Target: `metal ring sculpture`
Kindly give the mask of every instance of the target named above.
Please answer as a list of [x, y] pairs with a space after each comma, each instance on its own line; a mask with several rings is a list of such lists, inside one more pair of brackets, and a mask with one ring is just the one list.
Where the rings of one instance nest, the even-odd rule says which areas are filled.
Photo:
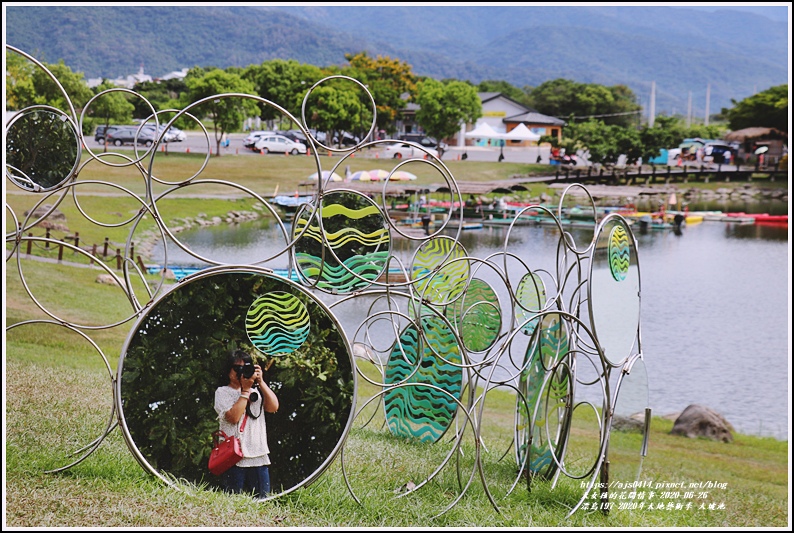
[[[580, 507], [598, 480], [603, 494], [609, 477], [608, 444], [614, 421], [644, 410], [645, 439], [650, 419], [640, 333], [640, 273], [636, 241], [628, 221], [614, 213], [599, 220], [594, 200], [582, 185], [569, 186], [555, 209], [539, 204], [516, 211], [506, 230], [502, 251], [485, 258], [471, 257], [459, 242], [464, 219], [462, 196], [451, 171], [435, 156], [401, 161], [384, 176], [380, 203], [353, 189], [326, 190], [330, 175], [362, 150], [396, 141], [373, 141], [345, 150], [325, 180], [317, 150], [338, 151], [311, 136], [306, 118], [313, 90], [332, 80], [352, 81], [370, 100], [375, 128], [375, 102], [367, 87], [351, 77], [331, 76], [312, 86], [305, 95], [299, 120], [278, 104], [247, 94], [217, 94], [176, 110], [162, 132], [182, 116], [197, 121], [210, 148], [210, 135], [196, 117], [203, 104], [249, 100], [274, 109], [301, 128], [312, 150], [318, 178], [313, 199], [298, 210], [291, 228], [265, 197], [235, 182], [198, 178], [209, 162], [209, 153], [193, 175], [170, 180], [154, 171], [162, 136], [143, 154], [84, 152], [83, 124], [92, 105], [111, 92], [131, 93], [145, 102], [157, 127], [160, 115], [142, 95], [114, 88], [92, 97], [78, 118], [68, 94], [44, 65], [23, 51], [7, 46], [45, 72], [63, 93], [68, 109], [37, 105], [22, 110], [6, 124], [7, 180], [25, 194], [42, 195], [32, 210], [22, 216], [5, 203], [16, 230], [6, 233], [7, 261], [15, 256], [21, 283], [35, 305], [50, 318], [7, 325], [7, 331], [22, 325], [57, 324], [82, 336], [97, 349], [108, 367], [113, 393], [112, 416], [101, 435], [75, 452], [81, 458], [54, 471], [64, 470], [87, 458], [118, 424], [129, 447], [144, 469], [178, 489], [188, 482], [215, 484], [208, 474], [188, 474], [209, 456], [209, 434], [217, 422], [183, 415], [191, 402], [210, 402], [203, 394], [155, 391], [140, 384], [157, 379], [149, 367], [165, 368], [189, 390], [211, 387], [214, 354], [243, 345], [291, 370], [274, 378], [289, 413], [267, 422], [279, 430], [272, 446], [281, 479], [273, 498], [311, 483], [339, 455], [346, 484], [356, 502], [356, 452], [347, 449], [350, 435], [371, 432], [418, 448], [447, 446], [435, 470], [399, 491], [398, 498], [430, 489], [429, 481], [454, 471], [455, 496], [438, 514], [448, 511], [464, 496], [477, 474], [494, 508], [525, 479], [528, 487], [535, 478], [557, 483], [561, 475], [586, 481], [581, 498], [568, 515]], [[282, 244], [245, 265], [202, 256], [180, 241], [164, 206], [172, 193], [203, 185], [225, 186], [254, 199], [273, 220]], [[37, 300], [24, 273], [22, 244], [62, 245], [104, 268], [132, 309], [126, 317], [108, 317], [109, 324], [84, 324], [69, 312], [55, 314]], [[421, 236], [398, 225], [387, 215], [386, 194], [403, 164], [424, 164], [444, 180], [451, 201], [441, 226]], [[99, 227], [130, 227], [116, 273], [99, 254], [37, 234], [69, 193], [84, 219]], [[510, 251], [519, 219], [543, 215], [557, 236], [556, 257], [521, 257]], [[507, 449], [490, 451], [485, 405], [495, 389], [515, 393], [515, 430]], [[331, 397], [337, 410], [334, 424], [312, 416], [307, 397], [296, 397], [290, 385], [311, 365], [335, 372], [336, 384], [309, 390]], [[79, 188], [103, 185], [135, 201], [137, 214], [122, 222], [102, 221], [79, 201]], [[162, 244], [164, 258], [159, 281], [152, 281], [133, 257], [133, 238], [145, 218]], [[115, 375], [89, 333], [129, 322], [135, 322], [123, 346]], [[143, 179], [143, 193], [110, 182], [79, 180], [80, 172], [89, 164], [132, 169]], [[568, 203], [577, 191], [590, 201], [592, 236], [577, 241], [567, 229]], [[211, 267], [167, 285], [168, 244]], [[191, 427], [200, 430], [184, 450], [154, 445], [156, 440], [172, 443]], [[492, 463], [515, 462], [513, 476], [499, 478], [488, 470]], [[359, 315], [346, 331], [334, 313], [349, 307]], [[572, 436], [583, 415], [593, 422], [585, 438]], [[164, 428], [156, 413], [168, 412], [185, 422]], [[648, 440], [638, 452], [639, 465], [619, 474], [636, 480]], [[289, 264], [284, 272], [268, 268], [277, 257]], [[358, 399], [360, 379], [375, 393]], [[305, 427], [321, 427], [308, 433], [315, 442], [300, 439]], [[398, 240], [410, 248], [402, 255], [394, 248]], [[163, 343], [164, 332], [180, 341]], [[632, 398], [618, 394], [636, 388]], [[155, 194], [155, 183], [169, 188]], [[304, 464], [289, 464], [298, 455]]]

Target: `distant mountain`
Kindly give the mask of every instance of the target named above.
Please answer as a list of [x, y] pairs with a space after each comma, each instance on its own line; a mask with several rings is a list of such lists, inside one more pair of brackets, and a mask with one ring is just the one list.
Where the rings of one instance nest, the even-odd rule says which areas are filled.
[[322, 66], [342, 65], [345, 53], [365, 51], [407, 61], [417, 75], [468, 80], [476, 84], [485, 79], [502, 79], [520, 87], [537, 85], [549, 79], [564, 78], [607, 85], [626, 84], [634, 90], [641, 104], [649, 105], [651, 81], [657, 84], [656, 111], [685, 113], [690, 91], [695, 115], [703, 117], [707, 87], [710, 83], [710, 109], [713, 113], [760, 90], [789, 81], [788, 20], [780, 20], [780, 8], [754, 12], [717, 6], [695, 8], [656, 6], [386, 6], [377, 4], [369, 6], [308, 5], [304, 6], [161, 7], [149, 6], [6, 6], [6, 42], [49, 63], [61, 60], [87, 77], [115, 77], [137, 72], [142, 64], [146, 73], [157, 76], [189, 66], [246, 66], [279, 57]]

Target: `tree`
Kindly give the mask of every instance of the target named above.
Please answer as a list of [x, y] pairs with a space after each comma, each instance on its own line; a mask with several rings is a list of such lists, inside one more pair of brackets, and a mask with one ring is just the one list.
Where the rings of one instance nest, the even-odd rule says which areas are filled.
[[[347, 130], [360, 130], [363, 124], [371, 120], [371, 112], [362, 102], [357, 93], [332, 83], [320, 85], [313, 91], [307, 104], [307, 108], [310, 113], [307, 119], [311, 126], [320, 131], [326, 131], [329, 139], [334, 139], [336, 131]], [[338, 135], [338, 141], [341, 142], [342, 137]]]
[[686, 136], [684, 130], [681, 126], [679, 119], [674, 117], [658, 116], [653, 127], [644, 126], [639, 132], [642, 149], [641, 157], [646, 161], [653, 158], [658, 157], [661, 153], [661, 149], [674, 147], [679, 145]]
[[[241, 129], [243, 120], [248, 116], [255, 114], [257, 110], [256, 102], [252, 99], [232, 97], [213, 99], [199, 106], [198, 110], [194, 110], [190, 113], [199, 117], [203, 115], [211, 118], [216, 144], [216, 155], [220, 156], [220, 144], [225, 133]], [[202, 99], [225, 93], [242, 93], [255, 95], [253, 84], [247, 80], [243, 80], [239, 75], [227, 73], [219, 69], [214, 69], [203, 73], [192, 70], [188, 72], [185, 81], [187, 88], [186, 95], [190, 102], [195, 102]]]
[[735, 130], [751, 127], [765, 127], [774, 128], [788, 133], [788, 121], [789, 117], [788, 104], [788, 84], [774, 86], [766, 90], [746, 98], [738, 102], [731, 100], [733, 107], [729, 109], [723, 108], [722, 114], [727, 116], [730, 129]]
[[[141, 82], [134, 85], [133, 90], [138, 93], [148, 101], [157, 112], [165, 109], [178, 108], [180, 96], [188, 90], [184, 80], [175, 78], [158, 82]], [[138, 98], [132, 102], [135, 107], [133, 117], [140, 119], [145, 119], [149, 118], [152, 112], [150, 107], [143, 100]]]
[[[119, 91], [113, 91], [105, 94], [94, 100], [88, 110], [91, 116], [97, 119], [97, 123], [102, 124], [106, 127], [110, 125], [111, 121], [115, 123], [126, 123], [131, 121], [135, 106], [127, 100], [127, 93]], [[115, 87], [107, 81], [103, 81], [97, 88], [97, 94]], [[104, 143], [104, 151], [107, 151], [107, 143]]]
[[[7, 54], [10, 61], [10, 69], [6, 80], [7, 96], [8, 100], [13, 103], [15, 109], [21, 109], [34, 105], [47, 105], [69, 113], [69, 101], [73, 105], [78, 116], [87, 102], [93, 95], [86, 82], [82, 73], [74, 73], [62, 60], [55, 64], [43, 64], [63, 88], [63, 92], [49, 75], [43, 70], [16, 53]], [[88, 130], [83, 133], [90, 132], [90, 125], [84, 125]]]
[[636, 102], [633, 92], [627, 87], [623, 85], [608, 87], [602, 85], [581, 83], [564, 79], [555, 79], [543, 83], [529, 92], [529, 101], [532, 107], [541, 113], [555, 117], [572, 116], [578, 119], [597, 118], [606, 124], [611, 124], [628, 126], [635, 120], [636, 114], [641, 108]]
[[599, 164], [614, 165], [617, 161], [620, 155], [626, 155], [628, 162], [633, 162], [643, 155], [643, 147], [639, 132], [635, 129], [614, 125], [609, 125], [600, 120], [591, 120], [583, 122], [570, 124], [566, 130], [566, 136], [570, 139], [568, 146], [572, 146], [577, 150], [587, 151], [591, 162]]
[[35, 65], [24, 57], [16, 53], [7, 52], [6, 57], [6, 106], [8, 110], [20, 110], [30, 105], [34, 100], [35, 92], [32, 78]]
[[[276, 59], [264, 62], [260, 65], [253, 65], [246, 68], [241, 76], [245, 79], [253, 83], [254, 89], [259, 96], [283, 107], [294, 116], [299, 118], [304, 95], [309, 88], [323, 77], [323, 71], [318, 67], [306, 64], [301, 64], [294, 60]], [[259, 111], [259, 117], [264, 120], [271, 121], [278, 118], [283, 118], [274, 107], [261, 104]]]
[[[395, 121], [399, 113], [406, 103], [402, 96], [407, 93], [412, 95], [416, 88], [416, 77], [412, 72], [412, 66], [397, 59], [379, 55], [376, 59], [369, 57], [366, 52], [361, 52], [355, 55], [351, 54], [344, 55], [349, 63], [349, 68], [341, 70], [343, 73], [360, 81], [367, 86], [374, 99], [377, 115], [377, 128], [392, 132], [395, 128]], [[365, 102], [366, 106], [371, 107], [371, 102]]]
[[416, 103], [420, 106], [416, 116], [417, 121], [429, 135], [433, 136], [439, 141], [453, 135], [459, 130], [462, 123], [472, 123], [482, 116], [482, 104], [475, 87], [469, 84], [458, 81], [451, 81], [445, 84], [428, 77], [417, 85]]

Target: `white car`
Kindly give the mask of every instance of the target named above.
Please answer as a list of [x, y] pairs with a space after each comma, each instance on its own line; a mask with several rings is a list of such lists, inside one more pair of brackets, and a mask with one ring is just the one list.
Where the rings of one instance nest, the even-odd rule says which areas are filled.
[[438, 157], [438, 152], [436, 149], [429, 147], [419, 148], [413, 145], [405, 143], [400, 143], [398, 144], [391, 144], [386, 147], [383, 152], [383, 157], [388, 158], [400, 159], [407, 158], [424, 158], [427, 153], [435, 157]]
[[161, 133], [165, 130], [165, 124], [160, 124], [157, 132], [155, 135], [155, 128], [153, 124], [148, 124], [142, 127], [142, 132], [146, 132], [157, 138], [162, 137], [163, 142], [180, 142], [186, 140], [186, 134], [181, 130], [172, 126], [165, 134]]
[[251, 150], [255, 150], [254, 145], [262, 136], [267, 135], [272, 135], [276, 133], [272, 131], [260, 130], [252, 131], [244, 138], [243, 143], [246, 148], [250, 148]]
[[184, 131], [172, 126], [165, 135], [169, 142], [181, 142], [186, 139], [186, 135]]
[[289, 153], [293, 155], [305, 154], [307, 150], [306, 146], [300, 143], [295, 142], [281, 135], [266, 135], [261, 137], [256, 141], [253, 150], [265, 154], [272, 152], [277, 153]]

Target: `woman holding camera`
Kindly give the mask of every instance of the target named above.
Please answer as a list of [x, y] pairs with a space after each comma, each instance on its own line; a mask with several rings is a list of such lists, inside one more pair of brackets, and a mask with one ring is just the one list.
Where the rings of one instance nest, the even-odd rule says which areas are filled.
[[237, 436], [241, 442], [243, 458], [221, 475], [221, 481], [224, 488], [231, 492], [253, 491], [256, 497], [265, 498], [270, 491], [270, 482], [268, 466], [270, 463], [264, 412], [275, 413], [278, 409], [279, 403], [275, 394], [263, 380], [261, 367], [253, 363], [251, 356], [240, 349], [228, 356], [224, 369], [223, 378], [228, 384], [221, 386], [216, 390], [214, 408], [218, 414], [220, 430], [230, 436]]

